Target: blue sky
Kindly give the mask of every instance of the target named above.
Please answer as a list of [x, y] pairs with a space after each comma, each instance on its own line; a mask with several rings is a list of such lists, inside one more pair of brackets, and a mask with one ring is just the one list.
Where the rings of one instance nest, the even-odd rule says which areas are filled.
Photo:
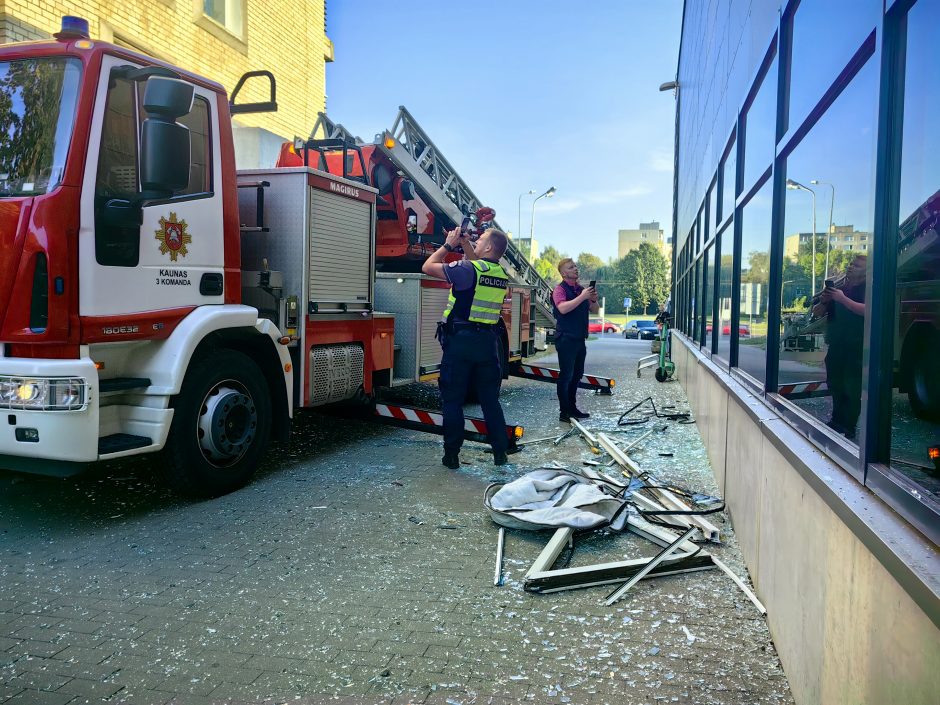
[[[327, 32], [335, 45], [335, 61], [327, 67], [328, 114], [365, 140], [392, 126], [399, 105], [406, 106], [481, 200], [495, 208], [501, 227], [516, 232], [518, 196], [533, 188], [538, 194], [555, 185], [556, 196], [537, 202], [534, 234], [541, 246], [552, 245], [574, 256], [585, 250], [606, 259], [616, 255], [617, 229], [636, 228], [639, 222], [658, 220], [668, 236], [671, 229], [673, 130], [675, 103], [671, 93], [659, 93], [658, 85], [674, 78], [680, 37], [681, 0], [641, 0], [457, 2], [415, 0], [397, 5], [368, 0], [329, 0]], [[522, 235], [529, 235], [532, 195], [522, 200]]]

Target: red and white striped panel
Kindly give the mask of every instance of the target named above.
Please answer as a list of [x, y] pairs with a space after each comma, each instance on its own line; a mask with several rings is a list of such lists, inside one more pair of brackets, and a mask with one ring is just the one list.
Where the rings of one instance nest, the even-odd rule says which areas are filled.
[[519, 366], [523, 372], [548, 379], [556, 379], [560, 376], [560, 371], [554, 369], [522, 364]]
[[829, 393], [828, 385], [826, 381], [812, 381], [785, 385], [780, 385], [778, 392], [781, 396], [789, 397], [798, 395], [803, 396], [822, 396]]
[[[557, 380], [560, 375], [560, 371], [556, 369], [522, 364], [518, 366], [522, 372], [539, 378]], [[610, 387], [609, 379], [590, 375], [584, 375], [579, 382], [597, 387]]]
[[[409, 407], [384, 404], [376, 404], [375, 409], [376, 415], [401, 420], [414, 422], [432, 426], [443, 427], [443, 415], [439, 412]], [[485, 420], [465, 416], [465, 430], [484, 435], [488, 432]]]

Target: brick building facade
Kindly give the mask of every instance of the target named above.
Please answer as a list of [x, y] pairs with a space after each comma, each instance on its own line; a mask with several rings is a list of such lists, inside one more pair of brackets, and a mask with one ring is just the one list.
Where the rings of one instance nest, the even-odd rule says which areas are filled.
[[[49, 0], [0, 0], [0, 43], [48, 38], [59, 28], [63, 14], [79, 15], [89, 20], [92, 38], [107, 41], [146, 53], [222, 83], [230, 92], [244, 71], [269, 69], [277, 79], [279, 111], [275, 113], [238, 116], [237, 124], [247, 127], [259, 127], [285, 138], [308, 135], [320, 110], [325, 110], [325, 64], [333, 59], [333, 46], [325, 31], [326, 0], [307, 2], [303, 0], [177, 0], [72, 0], [66, 3]], [[247, 85], [238, 101], [267, 100], [265, 81]]]

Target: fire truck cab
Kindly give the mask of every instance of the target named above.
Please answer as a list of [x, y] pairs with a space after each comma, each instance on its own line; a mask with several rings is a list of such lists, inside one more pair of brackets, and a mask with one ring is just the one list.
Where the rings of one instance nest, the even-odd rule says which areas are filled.
[[287, 436], [292, 408], [292, 362], [281, 329], [241, 302], [240, 228], [229, 104], [220, 85], [125, 49], [89, 40], [81, 21], [69, 20], [54, 41], [0, 46], [0, 92], [6, 106], [0, 158], [0, 408], [6, 417], [0, 437], [0, 467], [63, 475], [77, 472], [90, 462], [169, 447], [167, 474], [173, 483], [203, 495], [224, 492], [242, 483], [260, 457], [270, 435]]

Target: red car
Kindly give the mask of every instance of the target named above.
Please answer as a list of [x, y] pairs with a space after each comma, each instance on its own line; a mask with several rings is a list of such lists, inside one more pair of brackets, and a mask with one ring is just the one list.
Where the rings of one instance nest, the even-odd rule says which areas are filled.
[[[750, 337], [750, 329], [748, 324], [739, 324], [739, 338]], [[730, 324], [725, 324], [722, 328], [721, 335], [726, 336], [730, 335]], [[712, 324], [706, 324], [706, 334], [710, 334], [712, 331]]]
[[[600, 333], [602, 330], [602, 320], [599, 318], [591, 318], [589, 321], [589, 333]], [[610, 321], [603, 321], [603, 333], [619, 333], [621, 330], [620, 326]]]

